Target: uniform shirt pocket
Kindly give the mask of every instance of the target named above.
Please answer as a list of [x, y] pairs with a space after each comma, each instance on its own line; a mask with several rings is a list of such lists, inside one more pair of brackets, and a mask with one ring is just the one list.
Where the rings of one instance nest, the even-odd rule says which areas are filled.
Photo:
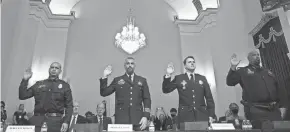
[[61, 91], [53, 91], [52, 94], [52, 99], [54, 100], [61, 101], [65, 100], [63, 99], [64, 95], [63, 97], [63, 92]]

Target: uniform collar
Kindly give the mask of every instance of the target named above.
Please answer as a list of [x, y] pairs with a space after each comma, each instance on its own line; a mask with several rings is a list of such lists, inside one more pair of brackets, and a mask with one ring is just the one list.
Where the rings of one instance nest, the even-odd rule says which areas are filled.
[[194, 71], [193, 73], [188, 72], [187, 70], [185, 74], [188, 76], [189, 80], [191, 78], [191, 74], [193, 74], [193, 78], [195, 75]]
[[256, 70], [259, 69], [263, 68], [260, 66], [258, 66], [250, 64], [247, 66], [250, 67]]
[[54, 78], [50, 77], [49, 76], [48, 80], [53, 81], [58, 81], [59, 79], [59, 77]]
[[[131, 76], [133, 79], [135, 73], [132, 73]], [[125, 73], [127, 76], [128, 78], [130, 75], [129, 74]]]

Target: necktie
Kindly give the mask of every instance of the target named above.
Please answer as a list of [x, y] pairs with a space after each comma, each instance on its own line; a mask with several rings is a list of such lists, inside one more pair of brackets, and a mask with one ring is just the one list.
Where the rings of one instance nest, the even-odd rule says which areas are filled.
[[72, 132], [73, 129], [75, 124], [76, 118], [76, 114], [75, 116], [74, 114], [73, 119], [71, 123], [71, 125], [69, 129], [69, 132]]
[[100, 119], [100, 124], [103, 124], [103, 120], [101, 116]]
[[133, 82], [132, 79], [132, 75], [129, 75], [129, 78], [131, 82]]
[[100, 127], [99, 128], [101, 132], [104, 128], [103, 127], [103, 121], [102, 117], [99, 117], [99, 121], [100, 125], [99, 123]]
[[193, 74], [190, 74], [191, 78], [189, 79], [193, 82], [194, 82], [194, 78]]

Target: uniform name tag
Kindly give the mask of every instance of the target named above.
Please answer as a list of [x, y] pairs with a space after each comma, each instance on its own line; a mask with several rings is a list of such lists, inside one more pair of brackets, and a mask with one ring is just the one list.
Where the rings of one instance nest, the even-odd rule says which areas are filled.
[[133, 125], [131, 124], [108, 124], [108, 131], [133, 131]]
[[35, 132], [35, 126], [8, 126], [6, 130], [6, 132]]
[[210, 127], [212, 130], [235, 130], [235, 126], [234, 128], [233, 124], [229, 123], [212, 123]]

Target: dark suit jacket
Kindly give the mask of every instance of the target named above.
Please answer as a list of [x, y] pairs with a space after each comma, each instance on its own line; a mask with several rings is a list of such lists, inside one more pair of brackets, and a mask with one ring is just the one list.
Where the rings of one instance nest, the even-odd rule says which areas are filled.
[[179, 94], [179, 102], [178, 115], [178, 119], [179, 123], [185, 122], [200, 121], [208, 121], [209, 117], [209, 116], [214, 117], [215, 117], [215, 105], [211, 91], [210, 87], [205, 76], [199, 75], [200, 74], [195, 74], [195, 81], [193, 81], [189, 80], [188, 76], [185, 72], [185, 74], [182, 74], [175, 76], [174, 80], [171, 81], [171, 79], [164, 76], [164, 78], [162, 86], [163, 93], [169, 93], [177, 89]]
[[[80, 115], [78, 115], [77, 119], [76, 124], [85, 124], [89, 122], [89, 120], [87, 120], [84, 116]], [[71, 119], [70, 123], [69, 121], [70, 125], [69, 123], [69, 128], [71, 127], [71, 122], [73, 119]], [[69, 130], [68, 128], [67, 132], [69, 132]], [[70, 117], [72, 118], [74, 117]]]
[[84, 116], [78, 115], [78, 117], [76, 123], [77, 124], [84, 124], [89, 122]]
[[[107, 130], [108, 128], [108, 124], [112, 124], [112, 121], [110, 117], [107, 117], [103, 116], [103, 130]], [[97, 115], [96, 117], [95, 115], [93, 119], [92, 117], [89, 121], [89, 123], [99, 123]]]
[[107, 86], [107, 79], [100, 79], [100, 93], [102, 97], [108, 96], [115, 92], [115, 101], [116, 99], [115, 106], [115, 124], [128, 124], [139, 125], [139, 123], [142, 117], [146, 117], [149, 119], [150, 115], [151, 103], [151, 98], [148, 86], [146, 79], [142, 77], [137, 75], [134, 72], [133, 83], [126, 74], [123, 75], [115, 78], [109, 86]]

